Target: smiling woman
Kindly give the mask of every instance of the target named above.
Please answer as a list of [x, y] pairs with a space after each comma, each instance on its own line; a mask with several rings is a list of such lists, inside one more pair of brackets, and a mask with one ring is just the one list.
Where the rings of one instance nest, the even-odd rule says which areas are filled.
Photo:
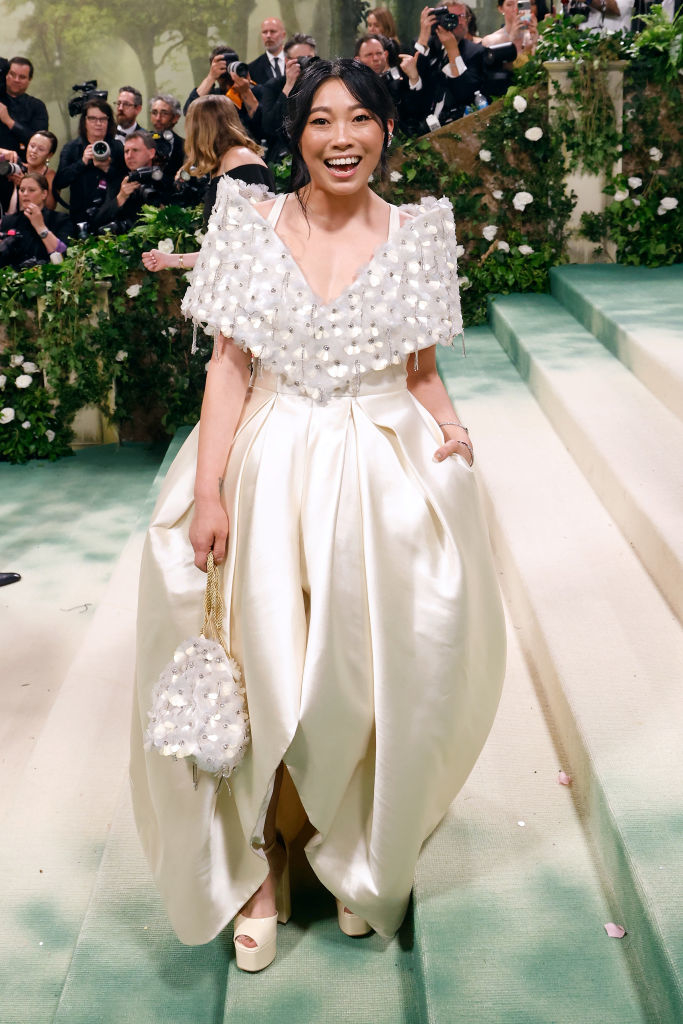
[[[452, 212], [449, 201], [432, 199], [402, 212], [369, 189], [368, 175], [382, 171], [392, 128], [392, 103], [379, 77], [361, 64], [318, 61], [303, 72], [288, 101], [295, 191], [252, 206], [228, 178], [220, 183], [215, 206], [182, 308], [215, 339], [199, 425], [185, 443], [168, 474], [150, 527], [141, 570], [136, 704], [131, 772], [136, 820], [152, 869], [179, 937], [190, 944], [208, 942], [233, 918], [237, 967], [254, 972], [268, 966], [276, 954], [277, 921], [288, 917], [287, 848], [275, 825], [294, 796], [305, 821], [298, 836], [320, 881], [336, 897], [339, 926], [348, 935], [395, 932], [406, 911], [419, 850], [468, 775], [491, 726], [502, 682], [505, 640], [501, 607], [473, 472], [473, 448], [436, 372], [435, 349], [461, 331]], [[195, 793], [189, 765], [143, 749], [142, 736], [157, 676], [178, 642], [198, 629], [208, 552], [223, 566], [222, 592], [230, 651], [243, 668], [253, 740], [229, 789], [201, 771]]]

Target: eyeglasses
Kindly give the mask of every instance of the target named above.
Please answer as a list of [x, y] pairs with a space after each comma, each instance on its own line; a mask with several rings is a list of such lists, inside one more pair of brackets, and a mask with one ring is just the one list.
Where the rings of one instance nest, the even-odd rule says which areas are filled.
[[119, 107], [123, 108], [128, 107], [134, 107], [137, 105], [133, 103], [128, 101], [117, 101], [117, 105], [116, 103], [117, 108]]
[[108, 117], [98, 117], [86, 115], [86, 121], [93, 123], [108, 123]]

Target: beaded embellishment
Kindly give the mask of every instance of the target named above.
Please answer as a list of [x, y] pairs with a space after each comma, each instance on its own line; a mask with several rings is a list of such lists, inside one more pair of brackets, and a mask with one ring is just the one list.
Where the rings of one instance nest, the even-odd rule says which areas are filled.
[[220, 332], [260, 359], [262, 369], [279, 375], [304, 394], [324, 402], [333, 393], [352, 392], [362, 374], [404, 361], [407, 356], [435, 344], [450, 345], [462, 329], [455, 251], [456, 239], [451, 205], [448, 199], [423, 198], [420, 204], [401, 208], [412, 216], [390, 239], [380, 245], [352, 283], [335, 300], [324, 304], [313, 292], [285, 244], [229, 178], [220, 181], [215, 205], [181, 310], [212, 337]]

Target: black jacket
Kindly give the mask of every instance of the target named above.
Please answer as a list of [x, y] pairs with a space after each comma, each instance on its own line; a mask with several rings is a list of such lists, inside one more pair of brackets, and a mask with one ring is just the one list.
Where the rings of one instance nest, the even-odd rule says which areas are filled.
[[[3, 243], [4, 253], [0, 251], [0, 265], [18, 266], [30, 257], [46, 263], [49, 259], [49, 255], [42, 240], [31, 223], [22, 211], [3, 217], [0, 223], [0, 233], [6, 233], [11, 230], [17, 232], [17, 237], [10, 250], [6, 242]], [[65, 243], [72, 234], [72, 225], [68, 216], [48, 209], [43, 209], [43, 217], [46, 228]]]
[[439, 109], [439, 121], [443, 124], [463, 116], [465, 107], [473, 103], [475, 92], [480, 91], [488, 97], [484, 64], [485, 48], [480, 44], [464, 39], [459, 41], [459, 49], [460, 55], [466, 66], [465, 72], [453, 78], [446, 74], [443, 69], [448, 63], [447, 55], [438, 41], [430, 41], [429, 53], [418, 57], [418, 71], [431, 95], [431, 110]]
[[11, 130], [4, 124], [0, 122], [0, 148], [17, 151], [23, 159], [27, 143], [34, 133], [48, 128], [48, 116], [46, 107], [43, 101], [25, 93], [17, 97], [12, 97], [3, 93], [0, 98], [6, 105], [9, 113], [15, 122], [14, 126]]
[[[248, 64], [249, 72], [250, 76], [255, 83], [263, 85], [273, 80], [275, 77], [273, 69], [267, 53], [264, 53]], [[278, 58], [282, 60], [284, 66], [284, 53], [281, 53]]]
[[111, 148], [112, 158], [110, 168], [106, 173], [92, 162], [85, 164], [82, 159], [83, 153], [88, 143], [80, 137], [65, 145], [61, 153], [59, 165], [53, 186], [55, 190], [70, 189], [70, 202], [69, 206], [71, 219], [74, 224], [89, 220], [87, 210], [94, 205], [102, 205], [108, 185], [113, 184], [117, 189], [126, 172], [122, 144], [109, 136], [106, 140]]

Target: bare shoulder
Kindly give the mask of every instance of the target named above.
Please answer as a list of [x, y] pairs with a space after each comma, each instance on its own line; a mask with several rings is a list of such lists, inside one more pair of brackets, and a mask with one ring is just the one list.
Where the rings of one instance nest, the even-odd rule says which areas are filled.
[[265, 166], [265, 164], [261, 157], [245, 146], [232, 146], [224, 155], [221, 161], [221, 170], [224, 171], [247, 164], [253, 164]]

